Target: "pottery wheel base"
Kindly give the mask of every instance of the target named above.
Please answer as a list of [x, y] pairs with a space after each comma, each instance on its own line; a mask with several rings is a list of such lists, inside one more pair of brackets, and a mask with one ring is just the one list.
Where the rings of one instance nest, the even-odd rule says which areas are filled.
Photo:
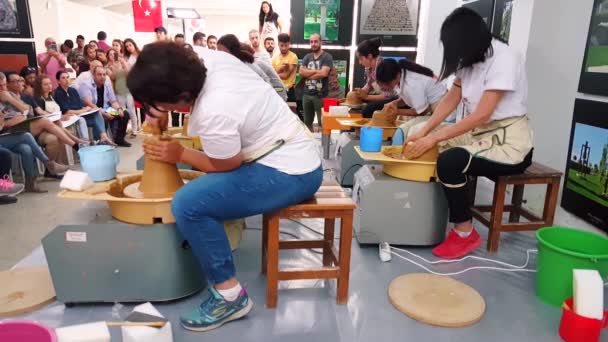
[[124, 188], [123, 193], [126, 197], [138, 199], [143, 199], [144, 197], [144, 193], [139, 190], [140, 182], [136, 182], [129, 185]]
[[388, 290], [389, 299], [396, 309], [413, 319], [427, 324], [445, 327], [462, 327], [474, 324], [481, 320], [485, 311], [485, 301], [477, 291], [471, 287], [450, 277], [427, 274], [409, 274], [395, 278], [390, 284]]

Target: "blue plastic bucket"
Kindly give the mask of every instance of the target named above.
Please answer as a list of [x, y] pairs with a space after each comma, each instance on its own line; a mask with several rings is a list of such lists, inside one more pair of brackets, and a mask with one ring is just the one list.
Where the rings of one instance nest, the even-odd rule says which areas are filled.
[[95, 146], [91, 146], [82, 148], [78, 151], [83, 171], [87, 173], [94, 182], [106, 181], [116, 177], [116, 169], [119, 162], [119, 154], [115, 147], [104, 145], [99, 145]]
[[360, 135], [361, 140], [360, 141], [360, 145], [361, 151], [366, 152], [381, 152], [383, 133], [383, 129], [376, 127], [362, 127]]

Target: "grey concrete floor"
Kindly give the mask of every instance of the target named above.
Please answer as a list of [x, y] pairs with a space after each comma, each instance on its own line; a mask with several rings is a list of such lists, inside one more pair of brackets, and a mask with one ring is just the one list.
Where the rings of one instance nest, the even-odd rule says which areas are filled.
[[[61, 200], [56, 197], [60, 190], [58, 180], [41, 178], [40, 187], [50, 192], [43, 194], [35, 194], [23, 193], [18, 196], [18, 203], [0, 206], [0, 270], [8, 269], [30, 253], [34, 248], [40, 245], [40, 239], [57, 226], [63, 224], [87, 224], [95, 221], [100, 209], [107, 207], [105, 203], [100, 202], [84, 201]], [[134, 171], [136, 160], [141, 157], [143, 137], [128, 140], [134, 145], [129, 148], [119, 148], [121, 157], [118, 172]]]

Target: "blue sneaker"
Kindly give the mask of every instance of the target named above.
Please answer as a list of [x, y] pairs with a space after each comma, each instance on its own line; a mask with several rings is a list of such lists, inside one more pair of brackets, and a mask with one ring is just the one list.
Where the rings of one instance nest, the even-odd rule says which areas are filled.
[[209, 288], [210, 295], [200, 306], [187, 315], [181, 316], [180, 319], [181, 325], [186, 329], [201, 332], [208, 331], [219, 327], [228, 322], [242, 318], [249, 313], [253, 306], [253, 302], [249, 298], [244, 288], [235, 301], [231, 302], [226, 301], [218, 292], [214, 287]]

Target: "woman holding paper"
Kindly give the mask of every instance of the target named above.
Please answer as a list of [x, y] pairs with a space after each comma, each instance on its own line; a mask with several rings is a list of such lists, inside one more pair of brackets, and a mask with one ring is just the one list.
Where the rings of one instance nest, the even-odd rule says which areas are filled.
[[[51, 79], [46, 75], [39, 75], [36, 79], [34, 86], [34, 98], [42, 109], [50, 113], [61, 113], [61, 109], [53, 97], [53, 89]], [[62, 114], [60, 120], [55, 121], [56, 124], [61, 125], [61, 127], [69, 127], [74, 124], [76, 124], [76, 128], [78, 135], [81, 139], [73, 135], [70, 131], [65, 130], [71, 138], [78, 140], [83, 144], [88, 144], [89, 138], [86, 121], [81, 117], [72, 118], [73, 115]]]

